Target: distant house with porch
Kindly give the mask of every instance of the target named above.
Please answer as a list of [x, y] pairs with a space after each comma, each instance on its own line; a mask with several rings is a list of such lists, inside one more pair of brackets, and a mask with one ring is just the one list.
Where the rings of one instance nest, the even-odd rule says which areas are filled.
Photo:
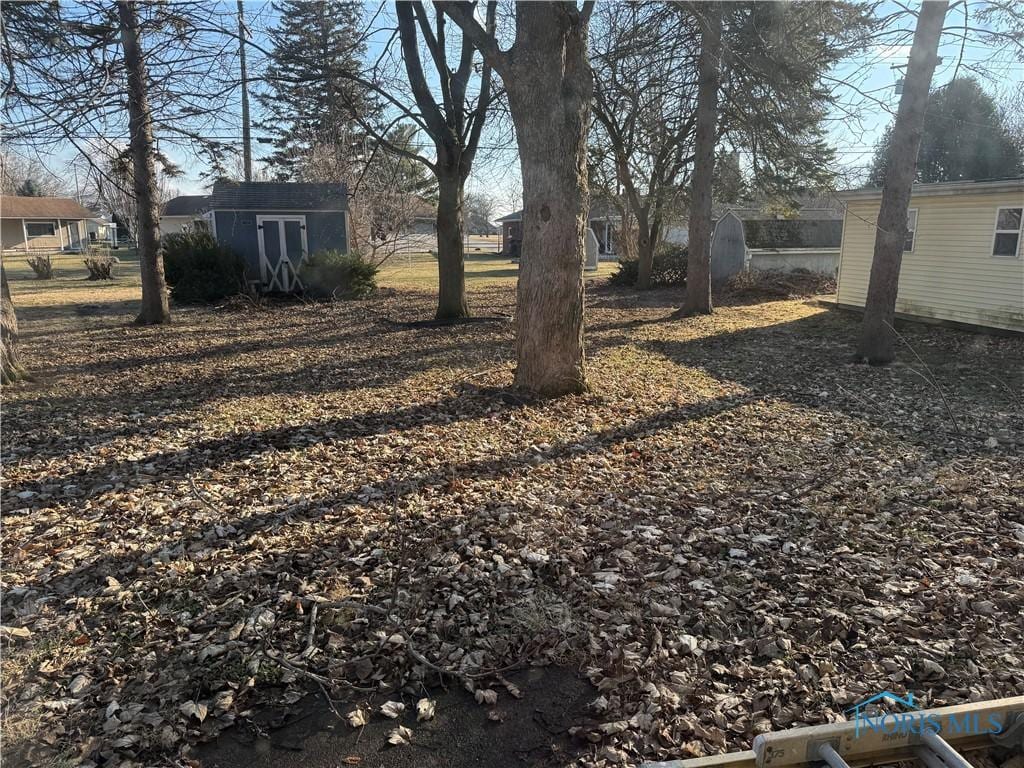
[[81, 251], [89, 242], [88, 223], [95, 214], [70, 198], [2, 196], [0, 200], [0, 245], [3, 251], [30, 252]]
[[[594, 200], [588, 213], [588, 222], [597, 239], [599, 248], [599, 256], [610, 260], [616, 257], [615, 240], [617, 227], [621, 225], [621, 218], [611, 203], [604, 200]], [[513, 258], [518, 258], [521, 252], [523, 211], [519, 210], [496, 220], [501, 227], [502, 246], [501, 254]]]
[[202, 218], [218, 241], [231, 247], [244, 258], [248, 282], [259, 290], [289, 292], [299, 287], [298, 270], [307, 255], [327, 250], [348, 251], [348, 193], [345, 184], [276, 182], [218, 182], [214, 185], [207, 208]]

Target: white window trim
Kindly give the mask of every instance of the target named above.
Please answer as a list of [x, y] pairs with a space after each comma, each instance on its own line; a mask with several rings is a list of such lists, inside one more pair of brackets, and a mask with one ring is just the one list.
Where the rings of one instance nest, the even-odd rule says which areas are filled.
[[916, 243], [917, 239], [916, 237], [920, 222], [919, 221], [919, 208], [908, 208], [907, 215], [908, 223], [912, 213], [914, 218], [915, 226], [913, 230], [907, 230], [913, 232], [913, 236], [910, 249], [903, 250], [903, 253], [914, 253], [916, 248]]
[[[59, 227], [54, 220], [39, 220], [25, 219], [23, 224], [24, 228], [25, 236], [33, 238], [40, 237], [56, 237], [59, 230]], [[27, 230], [28, 226], [34, 224], [48, 224], [53, 231], [49, 234], [43, 235], [29, 235]]]
[[[1019, 259], [1022, 247], [1021, 243], [1024, 238], [1024, 205], [1001, 205], [996, 208], [992, 239], [990, 246], [990, 257], [998, 259]], [[995, 253], [996, 238], [1000, 234], [1018, 234], [1016, 252], [1012, 255], [1000, 255]], [[999, 224], [999, 215], [1002, 210], [1012, 210], [1017, 209], [1022, 210], [1021, 222], [1016, 230], [1001, 230], [998, 228]]]

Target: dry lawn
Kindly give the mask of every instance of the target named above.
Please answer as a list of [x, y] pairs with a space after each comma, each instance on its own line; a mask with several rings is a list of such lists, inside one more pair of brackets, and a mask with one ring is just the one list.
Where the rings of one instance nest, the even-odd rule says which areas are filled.
[[[16, 278], [25, 359], [37, 380], [4, 391], [3, 587], [5, 756], [15, 764], [167, 764], [269, 702], [294, 701], [313, 684], [357, 701], [416, 700], [441, 674], [483, 691], [480, 718], [510, 695], [495, 669], [554, 662], [578, 669], [597, 686], [591, 719], [577, 724], [583, 764], [610, 764], [745, 748], [759, 731], [836, 719], [856, 700], [880, 689], [911, 690], [924, 706], [1024, 693], [1024, 341], [908, 325], [900, 363], [883, 370], [848, 364], [857, 322], [800, 299], [725, 308], [708, 319], [664, 321], [677, 297], [662, 292], [639, 297], [592, 283], [587, 312], [590, 395], [538, 403], [511, 391], [511, 330], [507, 322], [415, 329], [391, 322], [430, 317], [430, 293], [394, 286], [368, 302], [229, 309], [178, 309], [171, 327], [132, 328], [131, 281], [101, 287], [72, 280], [49, 287]], [[512, 279], [471, 281], [473, 306], [482, 313], [512, 313]]]

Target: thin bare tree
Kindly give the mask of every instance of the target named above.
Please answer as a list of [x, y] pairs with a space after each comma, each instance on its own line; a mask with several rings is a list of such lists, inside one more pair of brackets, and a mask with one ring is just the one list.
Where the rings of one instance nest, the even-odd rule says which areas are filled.
[[131, 158], [133, 187], [137, 213], [136, 236], [142, 286], [142, 306], [135, 323], [147, 325], [170, 322], [170, 311], [162, 256], [159, 249], [160, 233], [153, 129], [147, 89], [147, 74], [144, 56], [140, 41], [140, 24], [135, 3], [122, 0], [117, 3], [118, 18], [128, 80], [129, 152]]
[[[230, 147], [209, 130], [222, 124], [232, 112], [224, 108], [236, 90], [238, 77], [233, 66], [234, 38], [223, 33], [222, 9], [207, 0], [183, 0], [173, 3], [105, 3], [100, 0], [83, 0], [77, 3], [18, 3], [5, 6], [3, 17], [2, 76], [8, 142], [41, 152], [72, 148], [106, 187], [120, 187], [134, 199], [137, 220], [130, 223], [137, 237], [144, 299], [136, 322], [143, 324], [168, 322], [169, 315], [157, 226], [156, 166], [174, 167], [156, 145], [157, 137], [199, 157], [216, 160]], [[111, 173], [110, 156], [128, 144], [123, 158], [132, 171], [120, 179]], [[225, 14], [235, 26], [234, 14]]]
[[[416, 106], [416, 113], [408, 116], [417, 120], [434, 144], [435, 159], [431, 160], [416, 152], [416, 157], [434, 173], [438, 182], [438, 200], [436, 221], [439, 287], [436, 317], [441, 320], [468, 317], [470, 313], [465, 286], [464, 263], [464, 188], [474, 160], [491, 101], [491, 63], [485, 59], [481, 68], [479, 91], [474, 104], [468, 92], [474, 70], [475, 49], [468, 35], [462, 34], [458, 66], [451, 69], [447, 56], [445, 15], [440, 11], [435, 14], [433, 27], [423, 2], [396, 2], [398, 25], [405, 68]], [[440, 101], [436, 98], [422, 67], [418, 41], [421, 36], [428, 51], [440, 89]], [[485, 32], [494, 34], [496, 1], [486, 4]]]
[[704, 4], [701, 15], [701, 48], [698, 69], [698, 86], [695, 147], [695, 158], [690, 205], [689, 236], [687, 263], [686, 297], [681, 313], [684, 317], [712, 312], [711, 275], [712, 201], [715, 155], [718, 132], [719, 63], [722, 51], [722, 10], [718, 1]]
[[594, 127], [591, 136], [592, 179], [600, 180], [601, 195], [619, 208], [620, 222], [635, 222], [620, 229], [620, 236], [628, 231], [633, 237], [622, 251], [637, 256], [637, 289], [650, 289], [654, 254], [662, 238], [668, 217], [680, 210], [685, 194], [683, 181], [693, 161], [693, 137], [696, 113], [692, 108], [696, 87], [696, 76], [692, 71], [693, 35], [687, 33], [693, 25], [693, 17], [675, 13], [666, 4], [602, 4], [595, 13], [592, 60], [595, 68]]
[[948, 5], [947, 0], [932, 0], [921, 5], [900, 103], [890, 139], [889, 154], [876, 230], [875, 244], [857, 356], [873, 365], [884, 365], [894, 360], [896, 336], [893, 327], [900, 270], [907, 233], [907, 219], [912, 187], [915, 176], [930, 86], [937, 61], [937, 52]]

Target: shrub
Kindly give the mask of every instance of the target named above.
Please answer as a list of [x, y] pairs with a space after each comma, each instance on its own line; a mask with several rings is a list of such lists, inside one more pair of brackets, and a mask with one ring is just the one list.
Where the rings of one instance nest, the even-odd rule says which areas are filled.
[[[685, 285], [688, 255], [686, 247], [673, 244], [667, 244], [662, 246], [654, 256], [652, 268], [652, 287], [658, 287], [681, 286]], [[619, 262], [619, 269], [610, 278], [610, 282], [614, 285], [631, 287], [635, 285], [638, 277], [638, 260], [626, 260]]]
[[357, 253], [343, 253], [336, 250], [327, 250], [313, 254], [304, 261], [299, 272], [306, 294], [315, 298], [359, 298], [371, 294], [376, 288], [377, 267]]
[[181, 303], [205, 303], [215, 301], [244, 292], [245, 287], [245, 266], [241, 257], [232, 249], [220, 243], [207, 231], [186, 231], [167, 235], [161, 241], [164, 260], [165, 274], [172, 298]]
[[83, 261], [89, 273], [87, 279], [92, 281], [101, 280], [114, 280], [113, 272], [114, 262], [111, 258], [104, 258], [88, 257]]
[[48, 280], [53, 278], [53, 268], [51, 259], [49, 255], [42, 255], [28, 258], [27, 262], [35, 274], [38, 280]]
[[113, 280], [115, 276], [115, 268], [120, 262], [118, 258], [112, 255], [108, 248], [91, 246], [87, 250], [84, 263], [89, 273], [87, 279], [92, 281], [101, 280]]
[[762, 271], [752, 270], [740, 272], [728, 279], [725, 287], [727, 292], [737, 299], [761, 301], [783, 298], [800, 298], [833, 293], [836, 289], [836, 280], [830, 276], [799, 269], [788, 272], [773, 270]]

